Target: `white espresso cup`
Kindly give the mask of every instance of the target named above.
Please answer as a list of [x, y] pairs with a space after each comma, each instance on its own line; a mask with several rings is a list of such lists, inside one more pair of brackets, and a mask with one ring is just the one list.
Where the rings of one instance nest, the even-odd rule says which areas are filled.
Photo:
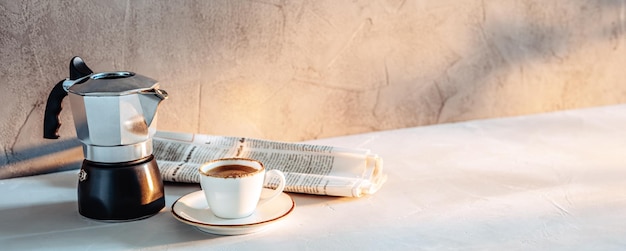
[[[214, 160], [203, 164], [199, 169], [200, 177], [200, 183], [210, 209], [216, 216], [227, 219], [242, 218], [252, 215], [257, 207], [268, 202], [282, 193], [285, 186], [285, 176], [280, 170], [272, 170], [266, 171], [264, 165], [260, 162], [256, 160], [244, 158], [224, 158]], [[269, 179], [275, 176], [279, 180], [277, 188], [271, 194], [261, 197], [265, 179]]]

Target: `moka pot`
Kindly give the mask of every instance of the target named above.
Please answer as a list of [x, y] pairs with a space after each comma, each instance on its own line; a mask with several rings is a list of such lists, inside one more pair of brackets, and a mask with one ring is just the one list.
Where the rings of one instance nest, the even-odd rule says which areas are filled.
[[144, 218], [156, 214], [165, 206], [163, 183], [157, 164], [152, 152], [152, 137], [156, 131], [157, 109], [160, 103], [168, 97], [167, 92], [159, 88], [158, 82], [145, 76], [126, 71], [93, 73], [80, 57], [74, 57], [70, 63], [70, 77], [59, 82], [52, 90], [47, 100], [44, 122], [44, 138], [55, 139], [59, 137], [58, 132], [60, 125], [58, 117], [62, 109], [61, 102], [65, 96], [69, 96], [70, 103], [77, 135], [82, 144], [85, 159], [79, 172], [78, 185], [78, 208], [81, 215], [94, 219], [108, 221], [124, 221]]

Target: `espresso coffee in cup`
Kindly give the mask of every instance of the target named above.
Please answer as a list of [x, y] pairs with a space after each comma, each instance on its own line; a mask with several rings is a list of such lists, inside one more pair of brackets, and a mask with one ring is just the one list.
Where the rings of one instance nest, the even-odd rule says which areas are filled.
[[206, 175], [221, 178], [237, 178], [254, 174], [260, 170], [247, 166], [243, 165], [239, 165], [235, 164], [236, 165], [229, 165], [219, 166], [209, 170], [205, 173]]
[[[256, 160], [244, 158], [225, 158], [215, 160], [205, 163], [199, 168], [200, 178], [200, 183], [211, 212], [217, 217], [230, 219], [247, 217], [253, 214], [257, 207], [269, 202], [274, 198], [281, 194], [285, 186], [286, 181], [283, 173], [278, 170], [272, 170], [266, 171], [262, 163]], [[272, 193], [261, 196], [263, 188], [264, 180], [273, 177], [278, 178], [279, 181], [278, 186]]]

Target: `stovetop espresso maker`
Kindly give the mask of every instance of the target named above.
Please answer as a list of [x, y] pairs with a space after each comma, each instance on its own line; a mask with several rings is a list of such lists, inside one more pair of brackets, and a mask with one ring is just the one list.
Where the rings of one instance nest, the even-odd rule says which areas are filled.
[[70, 103], [78, 139], [82, 142], [84, 157], [78, 179], [78, 209], [80, 214], [89, 218], [106, 221], [125, 221], [146, 218], [159, 212], [165, 205], [163, 183], [153, 152], [152, 138], [156, 131], [157, 109], [159, 104], [168, 97], [167, 92], [159, 88], [157, 81], [141, 75], [126, 71], [94, 73], [80, 57], [74, 57], [70, 63], [70, 77], [59, 82], [52, 90], [48, 98], [44, 118], [44, 138], [55, 139], [59, 137], [58, 132], [60, 125], [58, 117], [62, 109], [61, 103], [65, 96], [69, 96]]

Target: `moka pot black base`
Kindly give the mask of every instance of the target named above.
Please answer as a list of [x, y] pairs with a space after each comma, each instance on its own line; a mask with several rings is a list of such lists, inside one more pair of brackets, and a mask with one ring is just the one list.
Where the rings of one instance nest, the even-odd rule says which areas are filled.
[[91, 219], [114, 222], [137, 220], [149, 217], [159, 212], [165, 205], [163, 182], [155, 159], [152, 154], [146, 158], [134, 161], [119, 163], [102, 163], [84, 160], [79, 174], [78, 191], [78, 209], [80, 214]]

